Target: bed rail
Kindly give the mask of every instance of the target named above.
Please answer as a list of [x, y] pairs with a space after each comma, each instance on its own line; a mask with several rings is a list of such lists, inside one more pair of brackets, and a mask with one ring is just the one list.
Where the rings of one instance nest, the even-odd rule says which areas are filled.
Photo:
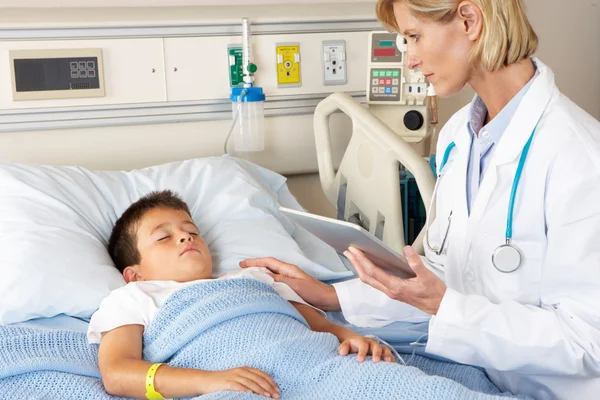
[[[430, 166], [410, 145], [366, 108], [344, 93], [334, 93], [319, 103], [314, 114], [314, 128], [320, 180], [323, 189], [328, 199], [338, 210], [337, 218], [359, 223], [389, 246], [400, 252], [405, 245], [399, 175], [399, 167], [400, 163], [413, 174], [425, 205], [429, 206], [435, 182]], [[337, 172], [334, 170], [329, 125], [330, 115], [339, 110], [351, 118], [353, 126], [352, 136]], [[412, 244], [418, 253], [423, 254], [423, 229]]]

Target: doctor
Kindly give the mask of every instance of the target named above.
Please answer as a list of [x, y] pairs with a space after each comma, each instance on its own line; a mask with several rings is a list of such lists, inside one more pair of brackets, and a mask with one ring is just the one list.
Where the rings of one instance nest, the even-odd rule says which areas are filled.
[[349, 322], [362, 326], [382, 326], [394, 321], [420, 321], [430, 319], [427, 352], [460, 362], [483, 367], [498, 388], [540, 399], [597, 399], [600, 395], [600, 123], [559, 92], [551, 69], [533, 57], [538, 40], [527, 19], [522, 0], [378, 0], [377, 11], [380, 21], [401, 33], [408, 41], [409, 67], [421, 69], [441, 97], [452, 96], [468, 84], [478, 93], [470, 104], [457, 113], [441, 130], [437, 151], [439, 161], [435, 219], [428, 230], [425, 257], [421, 258], [408, 246], [404, 254], [417, 277], [405, 280], [390, 275], [368, 261], [358, 249], [345, 252], [361, 278], [330, 286], [315, 280], [294, 266], [272, 259], [246, 260], [241, 266], [263, 265], [273, 270], [276, 280], [289, 284], [298, 294], [318, 308], [342, 311]]

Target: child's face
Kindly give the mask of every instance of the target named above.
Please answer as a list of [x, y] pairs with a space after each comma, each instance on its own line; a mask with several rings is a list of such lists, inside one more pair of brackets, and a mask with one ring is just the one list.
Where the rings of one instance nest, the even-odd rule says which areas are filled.
[[184, 211], [163, 208], [159, 208], [148, 211], [143, 217], [137, 233], [137, 245], [141, 258], [140, 265], [129, 267], [123, 272], [126, 282], [142, 280], [171, 280], [179, 282], [184, 282], [210, 278], [212, 273], [212, 262], [210, 252], [204, 240], [200, 237], [196, 226], [189, 215]]

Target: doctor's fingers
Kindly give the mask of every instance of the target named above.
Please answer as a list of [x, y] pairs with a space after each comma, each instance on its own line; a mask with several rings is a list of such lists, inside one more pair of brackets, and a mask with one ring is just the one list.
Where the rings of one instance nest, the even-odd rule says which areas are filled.
[[360, 269], [362, 267], [355, 267], [359, 275], [360, 280], [364, 283], [380, 291], [392, 299], [395, 300], [413, 305], [414, 301], [413, 300], [415, 289], [412, 283], [407, 283], [400, 278], [392, 276], [387, 280], [379, 280], [369, 275]]
[[391, 293], [385, 285], [378, 280], [369, 275], [369, 274], [363, 267], [363, 266], [350, 256], [347, 257], [351, 262], [359, 276], [360, 280], [364, 283], [382, 292], [388, 296], [392, 298]]
[[300, 268], [294, 265], [283, 262], [275, 258], [271, 257], [264, 258], [256, 258], [244, 260], [239, 263], [240, 267], [244, 268], [253, 267], [265, 267], [275, 273], [291, 277], [298, 278], [302, 278], [308, 275], [300, 269]]
[[406, 282], [402, 279], [387, 273], [382, 269], [373, 263], [359, 250], [351, 247], [344, 254], [351, 262], [359, 274], [361, 281], [368, 284], [390, 296], [390, 288], [399, 288], [405, 286]]
[[415, 251], [411, 246], [404, 246], [403, 252], [407, 262], [411, 268], [417, 276], [424, 274], [431, 273], [431, 272], [424, 264], [421, 258]]

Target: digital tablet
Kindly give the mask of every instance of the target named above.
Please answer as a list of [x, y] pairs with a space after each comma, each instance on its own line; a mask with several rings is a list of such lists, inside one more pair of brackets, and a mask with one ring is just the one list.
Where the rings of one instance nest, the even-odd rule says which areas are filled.
[[406, 278], [415, 276], [413, 271], [405, 260], [404, 256], [395, 251], [373, 235], [358, 225], [351, 223], [291, 209], [280, 207], [279, 210], [293, 221], [319, 238], [340, 253], [344, 252], [351, 246], [363, 251], [366, 257], [375, 264], [388, 272], [401, 277]]

